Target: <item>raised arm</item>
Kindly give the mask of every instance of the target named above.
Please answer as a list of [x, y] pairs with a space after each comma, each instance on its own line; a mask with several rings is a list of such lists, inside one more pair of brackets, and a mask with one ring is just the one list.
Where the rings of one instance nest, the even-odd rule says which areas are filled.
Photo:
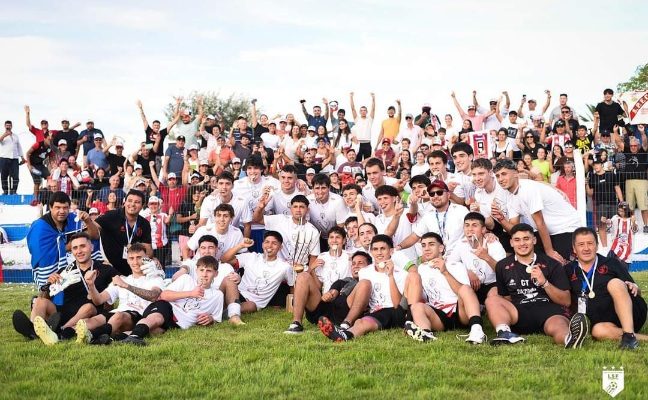
[[137, 99], [136, 104], [138, 108], [142, 122], [145, 130], [149, 127], [149, 124], [145, 115], [145, 113], [143, 109], [143, 105], [141, 101], [142, 100]]
[[477, 91], [475, 90], [473, 90], [472, 95], [472, 102], [475, 107], [476, 111], [478, 109], [479, 105], [477, 98]]
[[308, 123], [308, 120], [310, 116], [305, 106], [305, 100], [300, 100], [300, 104], [301, 104], [302, 111]]
[[375, 93], [371, 92], [373, 93], [370, 93], [372, 99], [370, 115], [370, 116], [373, 120], [375, 116]]
[[175, 125], [176, 125], [180, 118], [180, 106], [182, 101], [182, 97], [178, 97], [177, 99], [176, 97], [176, 104], [173, 117], [167, 126], [167, 133], [171, 133], [170, 132]]
[[157, 172], [156, 173], [155, 166], [155, 161], [150, 161], [149, 163], [151, 175], [151, 177], [155, 185], [159, 188], [160, 184], [160, 183]]
[[29, 130], [30, 128], [31, 130], [32, 124], [30, 118], [30, 109], [29, 105], [25, 105], [24, 108], [25, 113], [26, 117], [26, 124]]
[[397, 120], [399, 124], [399, 129], [400, 131], [400, 127], [402, 112], [402, 108], [400, 99], [396, 99], [397, 109], [397, 113], [395, 117]]
[[509, 95], [507, 91], [503, 91], [502, 94], [504, 95], [506, 102], [506, 109], [509, 110], [510, 108], [510, 99]]
[[546, 98], [545, 104], [543, 105], [542, 112], [543, 116], [546, 113], [550, 105], [551, 99], [551, 94], [549, 90], [545, 90]]
[[330, 112], [329, 108], [329, 104], [328, 100], [324, 97], [322, 100], [324, 105], [324, 116], [326, 121], [328, 121], [329, 117], [329, 112]]
[[256, 105], [256, 99], [253, 99], [251, 102], [251, 122], [252, 128], [256, 128], [258, 124], [257, 112]]
[[357, 112], [355, 107], [354, 98], [354, 92], [350, 92], [350, 104], [352, 115], [354, 119], [354, 122], [357, 118]]
[[517, 112], [518, 112], [518, 117], [524, 118], [523, 107], [526, 102], [526, 98], [524, 95], [521, 100], [521, 102]]
[[463, 109], [462, 108], [459, 102], [456, 97], [456, 95], [454, 91], [451, 92], [451, 97], [453, 101], [453, 103], [458, 111], [462, 119], [466, 119], [467, 115]]
[[197, 97], [198, 108], [196, 118], [199, 122], [201, 120], [204, 115], [204, 99], [202, 95], [201, 95]]

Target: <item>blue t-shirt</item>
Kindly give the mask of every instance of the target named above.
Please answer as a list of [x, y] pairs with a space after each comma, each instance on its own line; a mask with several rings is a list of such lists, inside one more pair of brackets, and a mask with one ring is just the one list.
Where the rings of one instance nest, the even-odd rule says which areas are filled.
[[109, 164], [107, 158], [105, 154], [101, 149], [93, 148], [87, 154], [87, 159], [88, 163], [91, 163], [96, 166], [107, 170], [109, 168]]
[[169, 160], [167, 164], [167, 172], [171, 173], [172, 172], [178, 175], [182, 172], [184, 165], [184, 148], [178, 148], [177, 145], [170, 145], [165, 152], [165, 156], [169, 156]]

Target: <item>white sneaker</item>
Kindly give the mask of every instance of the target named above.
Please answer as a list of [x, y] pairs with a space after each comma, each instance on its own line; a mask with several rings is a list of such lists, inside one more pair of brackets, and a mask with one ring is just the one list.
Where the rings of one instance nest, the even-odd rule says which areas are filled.
[[466, 342], [474, 344], [483, 344], [486, 340], [487, 342], [487, 337], [483, 331], [482, 329], [472, 329], [469, 334], [465, 340]]
[[85, 320], [82, 319], [77, 322], [75, 326], [76, 338], [76, 344], [89, 344], [92, 339], [92, 334], [88, 328]]
[[34, 329], [37, 336], [42, 340], [44, 344], [48, 345], [52, 345], [56, 344], [59, 340], [57, 334], [51, 330], [51, 329], [43, 318], [38, 316], [33, 319]]

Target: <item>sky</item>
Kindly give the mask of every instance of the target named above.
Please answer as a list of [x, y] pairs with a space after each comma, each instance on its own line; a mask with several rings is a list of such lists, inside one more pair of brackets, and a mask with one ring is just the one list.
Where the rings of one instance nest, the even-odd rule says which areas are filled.
[[218, 92], [226, 96], [234, 92], [258, 99], [258, 106], [269, 115], [291, 112], [300, 117], [299, 99], [306, 99], [309, 110], [326, 96], [348, 110], [349, 91], [356, 92], [356, 105], [370, 104], [369, 92], [375, 92], [377, 101], [376, 120], [384, 119], [387, 107], [400, 98], [405, 112], [417, 113], [423, 103], [430, 103], [434, 112], [440, 115], [450, 112], [459, 118], [449, 95], [454, 90], [465, 108], [474, 89], [482, 104], [507, 89], [516, 108], [523, 93], [544, 103], [544, 89], [551, 89], [555, 106], [560, 92], [569, 93], [569, 104], [582, 112], [586, 103], [595, 103], [601, 100], [603, 90], [629, 78], [639, 64], [647, 63], [648, 37], [645, 22], [648, 12], [648, 1], [494, 1], [458, 0], [441, 2], [364, 0], [354, 1], [192, 1], [188, 5], [165, 1], [58, 1], [55, 8], [43, 6], [44, 2], [24, 0], [5, 4], [0, 15], [0, 45], [6, 57], [0, 65], [1, 117], [14, 121], [15, 130], [28, 142], [22, 106], [31, 105], [33, 122], [48, 118], [51, 128], [58, 129], [61, 118], [83, 123], [90, 119], [109, 136], [118, 135], [134, 142], [142, 136], [142, 127], [134, 101], [142, 99], [149, 120], [164, 118], [162, 108], [175, 97], [195, 90]]

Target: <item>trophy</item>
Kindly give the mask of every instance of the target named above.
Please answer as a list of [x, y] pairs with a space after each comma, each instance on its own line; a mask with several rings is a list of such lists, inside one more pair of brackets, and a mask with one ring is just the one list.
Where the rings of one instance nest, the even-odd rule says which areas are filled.
[[[294, 242], [292, 258], [293, 268], [297, 273], [304, 271], [304, 265], [308, 265], [309, 256], [314, 240], [316, 240], [315, 235], [312, 231], [308, 231], [304, 229], [299, 229], [297, 233], [294, 237]], [[300, 223], [300, 228], [303, 227]]]

